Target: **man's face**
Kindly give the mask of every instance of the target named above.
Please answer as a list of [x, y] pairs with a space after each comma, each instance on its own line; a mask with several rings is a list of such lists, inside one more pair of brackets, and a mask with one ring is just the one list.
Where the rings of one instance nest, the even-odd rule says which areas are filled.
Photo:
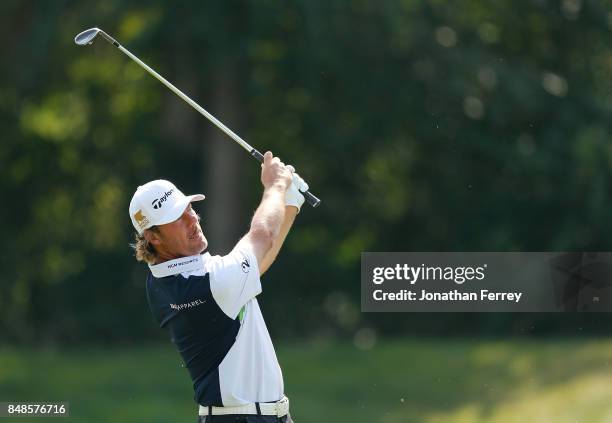
[[177, 258], [199, 254], [207, 248], [207, 241], [202, 231], [199, 221], [199, 217], [190, 204], [189, 204], [180, 218], [170, 223], [157, 226], [159, 232], [153, 232], [150, 240], [153, 244], [157, 252], [161, 262]]

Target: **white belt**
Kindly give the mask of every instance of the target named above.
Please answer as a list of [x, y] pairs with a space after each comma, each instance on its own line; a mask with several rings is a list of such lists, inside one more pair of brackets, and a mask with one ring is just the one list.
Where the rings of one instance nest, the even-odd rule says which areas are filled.
[[[211, 406], [199, 406], [199, 415], [203, 416], [210, 415], [274, 415], [278, 417], [282, 417], [288, 414], [289, 410], [289, 400], [285, 395], [282, 399], [275, 403], [252, 403], [240, 406], [223, 407]], [[257, 404], [259, 405], [259, 413], [257, 409]]]

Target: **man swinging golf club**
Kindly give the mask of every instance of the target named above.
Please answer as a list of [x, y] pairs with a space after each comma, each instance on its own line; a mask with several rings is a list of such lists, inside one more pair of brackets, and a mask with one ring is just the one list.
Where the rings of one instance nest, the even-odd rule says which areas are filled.
[[150, 270], [146, 282], [147, 296], [152, 313], [162, 328], [167, 328], [192, 378], [196, 401], [199, 405], [199, 422], [291, 423], [288, 400], [285, 396], [282, 375], [270, 337], [255, 297], [262, 292], [260, 277], [273, 263], [304, 200], [302, 193], [308, 190], [307, 184], [277, 157], [268, 152], [263, 157], [261, 180], [264, 189], [262, 199], [252, 219], [249, 231], [226, 256], [215, 256], [205, 253], [207, 242], [199, 222], [200, 218], [191, 207], [191, 202], [205, 199], [201, 194], [186, 196], [170, 182], [158, 179], [137, 188], [129, 207], [130, 217], [137, 232], [135, 247], [137, 260], [147, 262]]

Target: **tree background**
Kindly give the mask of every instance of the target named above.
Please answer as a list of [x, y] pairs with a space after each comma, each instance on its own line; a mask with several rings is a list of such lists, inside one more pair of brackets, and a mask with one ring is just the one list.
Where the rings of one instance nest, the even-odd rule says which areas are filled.
[[359, 264], [362, 251], [609, 251], [612, 227], [609, 217], [612, 164], [612, 12], [612, 2], [603, 0], [467, 1], [310, 1], [139, 2], [135, 1], [41, 2], [8, 0], [1, 3], [0, 97], [2, 225], [0, 293], [0, 342], [26, 344], [124, 343], [163, 339], [148, 310], [144, 290], [145, 267], [134, 260], [129, 244], [134, 236], [126, 209], [136, 186], [157, 177], [173, 180], [184, 192], [204, 192], [208, 197], [199, 208], [212, 253], [225, 253], [248, 228], [249, 219], [260, 198], [259, 167], [242, 149], [112, 46], [101, 41], [87, 48], [76, 47], [72, 38], [85, 28], [100, 26], [258, 149], [272, 151], [294, 165], [324, 202], [317, 210], [304, 206], [277, 262], [265, 277], [261, 304], [275, 339], [344, 338], [358, 340], [381, 334], [385, 336], [531, 336], [609, 334], [612, 321], [607, 314], [362, 314], [359, 310]]

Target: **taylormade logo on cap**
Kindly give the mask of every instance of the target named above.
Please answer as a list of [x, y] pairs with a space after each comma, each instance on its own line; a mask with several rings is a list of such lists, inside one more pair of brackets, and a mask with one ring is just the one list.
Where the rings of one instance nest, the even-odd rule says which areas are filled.
[[165, 193], [164, 196], [158, 199], [153, 200], [152, 204], [154, 209], [157, 209], [161, 207], [163, 202], [166, 201], [167, 197], [171, 195], [174, 191], [174, 189], [171, 189], [171, 190]]
[[205, 196], [201, 194], [186, 196], [173, 184], [166, 180], [155, 180], [138, 187], [132, 198], [129, 208], [129, 212], [132, 223], [137, 232], [141, 234], [150, 227], [170, 223], [180, 218], [190, 202], [203, 200]]

